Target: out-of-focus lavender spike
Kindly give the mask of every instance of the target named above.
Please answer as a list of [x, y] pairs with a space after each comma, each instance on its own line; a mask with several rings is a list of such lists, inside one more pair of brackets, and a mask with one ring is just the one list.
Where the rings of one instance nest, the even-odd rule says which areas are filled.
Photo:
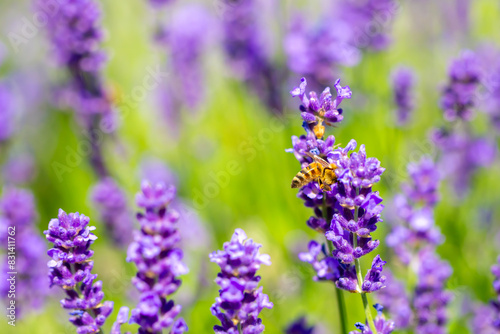
[[386, 269], [384, 275], [386, 276], [386, 280], [385, 284], [391, 288], [389, 288], [380, 290], [376, 296], [377, 300], [382, 304], [385, 305], [395, 324], [395, 328], [399, 330], [406, 329], [413, 323], [413, 312], [411, 308], [410, 298], [405, 289], [405, 285], [400, 281], [393, 277], [393, 276], [389, 269]]
[[261, 320], [258, 316], [264, 308], [272, 309], [273, 305], [269, 300], [267, 295], [262, 292], [263, 288], [258, 286], [261, 277], [255, 275], [262, 264], [271, 265], [270, 258], [268, 254], [260, 254], [259, 249], [261, 245], [254, 243], [252, 239], [248, 239], [243, 229], [236, 229], [230, 242], [224, 243], [224, 250], [220, 250], [210, 254], [210, 260], [220, 266], [221, 271], [215, 281], [220, 287], [220, 295], [212, 306], [212, 314], [221, 321], [221, 325], [214, 326], [214, 332], [219, 333], [238, 333], [239, 328], [241, 333], [249, 334], [253, 333], [257, 334], [265, 331]]
[[100, 218], [106, 226], [109, 233], [113, 241], [120, 246], [126, 246], [132, 241], [133, 215], [128, 208], [127, 198], [125, 193], [112, 178], [108, 177], [99, 181], [91, 190], [91, 199], [93, 203], [97, 208], [100, 214]]
[[94, 253], [90, 247], [98, 237], [91, 232], [96, 228], [89, 225], [89, 218], [79, 213], [66, 214], [61, 208], [57, 218], [51, 220], [48, 226], [48, 230], [44, 231], [47, 241], [53, 243], [53, 247], [47, 253], [52, 259], [48, 262], [50, 286], [59, 286], [66, 294], [65, 299], [61, 299], [61, 305], [64, 309], [71, 310], [69, 321], [75, 325], [78, 333], [85, 334], [99, 332], [113, 309], [113, 302], [108, 301], [102, 302], [104, 298], [101, 281], [94, 282], [98, 275], [91, 273], [94, 263], [91, 259]]
[[289, 325], [286, 329], [284, 334], [313, 334], [314, 330], [314, 326], [310, 327], [307, 325], [305, 317], [300, 317]]
[[180, 235], [176, 225], [180, 215], [168, 206], [175, 197], [175, 186], [166, 187], [162, 182], [154, 185], [143, 181], [141, 192], [136, 195], [136, 204], [145, 210], [136, 216], [141, 226], [140, 231], [135, 231], [134, 240], [129, 246], [127, 254], [127, 261], [135, 263], [138, 271], [132, 282], [140, 293], [140, 300], [136, 308], [132, 310], [130, 322], [140, 325], [139, 333], [159, 332], [169, 327], [173, 333], [181, 333], [187, 331], [187, 327], [182, 318], [176, 318], [182, 307], [167, 297], [177, 291], [181, 283], [179, 276], [186, 274], [189, 270], [182, 261], [183, 252], [178, 246]]
[[242, 1], [222, 0], [222, 9], [221, 13], [223, 29], [222, 34], [222, 41], [226, 57], [235, 75], [246, 82], [272, 111], [278, 113], [282, 113], [282, 101], [279, 81], [282, 75], [274, 65], [271, 59], [271, 52], [266, 42], [266, 36], [269, 32], [262, 26], [260, 20], [264, 16], [260, 12], [263, 7], [258, 0], [248, 0]]
[[0, 144], [4, 141], [8, 140], [12, 135], [14, 133], [15, 125], [14, 121], [15, 119], [14, 100], [11, 91], [6, 83], [0, 81]]
[[398, 125], [406, 125], [410, 120], [412, 112], [414, 108], [414, 98], [415, 74], [411, 68], [407, 67], [398, 67], [391, 73], [391, 80], [393, 92], [393, 97], [396, 107], [396, 114]]
[[[0, 237], [3, 241], [2, 245], [7, 252], [2, 258], [2, 271], [0, 275], [0, 290], [3, 298], [7, 298], [11, 293], [11, 284], [15, 284], [16, 306], [16, 315], [21, 317], [33, 310], [38, 310], [42, 307], [49, 292], [47, 281], [42, 278], [46, 276], [46, 263], [39, 255], [45, 252], [46, 246], [35, 226], [36, 213], [33, 194], [27, 190], [17, 188], [5, 187], [0, 201]], [[10, 280], [9, 272], [17, 272], [21, 274], [16, 276], [15, 283]], [[15, 261], [12, 261], [12, 256], [15, 256]]]
[[7, 160], [3, 166], [2, 171], [2, 178], [5, 184], [10, 185], [23, 185], [31, 182], [35, 175], [35, 165], [33, 157], [30, 153], [26, 152], [20, 153], [15, 153]]
[[[378, 334], [389, 334], [393, 332], [395, 328], [395, 325], [393, 321], [385, 318], [382, 312], [384, 308], [380, 304], [376, 304], [372, 306], [377, 310], [377, 315], [374, 321], [375, 327]], [[359, 322], [354, 325], [360, 331], [352, 331], [348, 334], [372, 334], [373, 332], [368, 325]]]
[[287, 57], [288, 67], [295, 73], [309, 77], [314, 87], [326, 85], [334, 81], [337, 74], [339, 66], [353, 66], [360, 62], [361, 56], [361, 51], [351, 43], [353, 31], [347, 23], [339, 20], [332, 22], [331, 18], [322, 18], [318, 24], [309, 25], [307, 20], [302, 16], [296, 15], [293, 20], [284, 41], [284, 47]]

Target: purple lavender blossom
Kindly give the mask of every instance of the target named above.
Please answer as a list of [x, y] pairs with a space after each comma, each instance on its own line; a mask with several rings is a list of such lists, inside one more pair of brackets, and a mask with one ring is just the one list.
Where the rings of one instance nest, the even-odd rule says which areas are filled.
[[396, 113], [397, 117], [397, 121], [399, 125], [403, 125], [407, 124], [410, 119], [412, 112], [414, 108], [413, 93], [415, 82], [415, 75], [412, 69], [407, 67], [398, 67], [393, 71], [391, 76], [392, 80], [393, 96], [395, 105], [397, 106]]
[[293, 20], [284, 42], [284, 48], [287, 55], [287, 59], [288, 67], [294, 72], [300, 75], [307, 75], [311, 80], [314, 86], [325, 85], [334, 80], [339, 66], [353, 66], [360, 62], [361, 56], [360, 50], [351, 44], [352, 37], [352, 30], [348, 24], [339, 20], [332, 22], [331, 18], [323, 17], [318, 23], [313, 26], [308, 26], [306, 18], [297, 15]]
[[[72, 76], [72, 83], [76, 98], [74, 107], [79, 112], [85, 114], [105, 114], [110, 112], [110, 107], [101, 80], [99, 72], [102, 68], [106, 57], [99, 47], [104, 37], [104, 33], [100, 25], [100, 10], [97, 2], [90, 0], [63, 0], [59, 5], [57, 15], [51, 16], [48, 22], [47, 29], [58, 64], [68, 69]], [[46, 0], [39, 0], [39, 4], [42, 8], [48, 5]]]
[[[46, 246], [35, 227], [35, 220], [36, 216], [34, 200], [32, 193], [26, 190], [15, 188], [5, 188], [0, 203], [0, 239], [5, 241], [4, 248], [8, 253], [2, 259], [2, 272], [0, 276], [0, 291], [5, 298], [9, 295], [10, 284], [8, 272], [16, 272], [23, 273], [16, 278], [16, 314], [20, 317], [29, 311], [41, 309], [48, 294], [48, 284], [40, 284], [40, 278], [46, 277], [46, 263], [39, 255], [45, 251]], [[12, 253], [11, 242], [7, 243], [9, 237], [13, 237], [15, 241], [15, 265], [11, 267]]]
[[165, 6], [170, 3], [174, 2], [174, 0], [149, 0], [150, 5], [156, 8], [161, 8]]
[[311, 327], [307, 326], [306, 319], [305, 317], [300, 317], [302, 318], [297, 319], [286, 328], [285, 334], [313, 334], [314, 330], [314, 326]]
[[417, 333], [433, 333], [437, 334], [446, 333], [446, 325], [447, 321], [446, 308], [452, 297], [450, 292], [444, 290], [447, 279], [451, 276], [452, 270], [448, 263], [439, 259], [435, 253], [435, 251], [431, 246], [421, 250], [418, 254], [419, 267], [417, 272], [418, 278], [413, 304], [415, 310], [416, 330]]
[[424, 156], [418, 164], [409, 164], [408, 169], [410, 177], [409, 182], [401, 186], [403, 193], [396, 195], [393, 202], [396, 210], [396, 215], [402, 222], [402, 224], [395, 225], [387, 237], [386, 241], [388, 246], [394, 248], [396, 254], [403, 263], [407, 265], [409, 264], [413, 255], [418, 251], [418, 246], [427, 244], [437, 245], [443, 242], [443, 237], [435, 223], [434, 218], [434, 207], [438, 200], [438, 190], [440, 179], [440, 175], [433, 161], [428, 157]]
[[485, 111], [489, 115], [491, 122], [491, 124], [495, 130], [500, 131], [500, 55], [500, 51], [489, 46], [482, 49], [478, 54], [481, 66], [481, 82], [483, 86], [483, 90], [481, 92], [481, 103], [482, 101], [481, 109]]
[[339, 11], [339, 19], [349, 24], [352, 30], [352, 39], [351, 44], [360, 49], [368, 48], [377, 51], [383, 50], [388, 47], [391, 41], [388, 30], [389, 30], [396, 15], [399, 5], [398, 1], [392, 0], [363, 0], [359, 1], [343, 0], [336, 7], [343, 9]]
[[313, 132], [318, 139], [322, 139], [325, 131], [324, 124], [329, 126], [342, 121], [343, 117], [341, 108], [339, 107], [343, 99], [351, 99], [352, 93], [349, 86], [343, 87], [340, 84], [340, 79], [337, 79], [334, 86], [336, 90], [336, 98], [333, 100], [328, 86], [319, 97], [316, 92], [312, 91], [307, 94], [306, 93], [307, 80], [303, 77], [299, 86], [295, 88], [289, 93], [294, 97], [298, 96], [302, 103], [300, 107], [302, 117], [309, 130]]
[[127, 254], [127, 261], [136, 263], [138, 271], [132, 282], [140, 293], [140, 300], [136, 308], [132, 310], [130, 322], [138, 324], [140, 333], [156, 333], [170, 327], [173, 333], [180, 334], [188, 329], [182, 318], [175, 319], [181, 310], [181, 305], [175, 305], [173, 300], [166, 299], [179, 288], [181, 281], [178, 277], [189, 271], [182, 261], [183, 253], [177, 246], [180, 240], [180, 235], [175, 223], [179, 218], [179, 213], [167, 207], [174, 198], [176, 190], [174, 186], [167, 187], [161, 183], [153, 185], [143, 181], [142, 190], [136, 197], [136, 202], [139, 207], [144, 208], [145, 213], [138, 213], [137, 218], [141, 227], [140, 231], [135, 231], [134, 240], [129, 247]]
[[[99, 47], [105, 35], [100, 25], [101, 12], [97, 2], [93, 0], [62, 0], [58, 2], [57, 15], [49, 15], [47, 26], [47, 32], [50, 39], [56, 60], [59, 66], [65, 68], [69, 74], [69, 79], [62, 90], [69, 106], [75, 111], [78, 120], [90, 138], [91, 150], [89, 158], [92, 167], [100, 179], [110, 175], [105, 165], [98, 133], [113, 131], [116, 124], [110, 97], [103, 82], [101, 73], [106, 57]], [[51, 8], [51, 0], [36, 0], [40, 9]]]
[[179, 100], [179, 104], [184, 104], [191, 110], [196, 110], [201, 106], [205, 98], [205, 89], [203, 69], [203, 55], [214, 39], [214, 21], [209, 12], [202, 5], [191, 5], [185, 6], [174, 12], [168, 26], [163, 28], [161, 41], [170, 51], [170, 64], [169, 68], [174, 79], [168, 89], [172, 90], [173, 95], [169, 94], [171, 97]]
[[92, 256], [94, 252], [89, 248], [97, 238], [92, 232], [96, 227], [88, 226], [89, 218], [78, 213], [67, 214], [60, 208], [58, 218], [51, 220], [48, 226], [48, 230], [44, 231], [47, 240], [55, 245], [47, 253], [52, 259], [48, 262], [50, 286], [58, 286], [66, 292], [66, 298], [61, 301], [61, 306], [66, 309], [71, 310], [69, 319], [77, 328], [77, 334], [98, 333], [113, 309], [113, 302], [108, 301], [102, 302], [104, 295], [101, 281], [94, 282], [98, 275], [91, 273], [93, 266]]
[[381, 304], [386, 305], [387, 310], [391, 316], [395, 324], [395, 328], [400, 329], [406, 329], [411, 325], [413, 318], [409, 295], [408, 294], [405, 289], [405, 285], [400, 281], [393, 277], [392, 273], [388, 270], [385, 271], [386, 281], [386, 285], [390, 287], [390, 288], [380, 290], [377, 295], [377, 299]]
[[112, 178], [108, 177], [99, 181], [91, 190], [91, 197], [92, 201], [99, 211], [101, 219], [105, 224], [113, 240], [117, 245], [124, 246], [131, 242], [132, 236], [131, 231], [133, 226], [132, 215], [128, 210], [127, 199], [124, 192]]
[[254, 243], [252, 239], [248, 239], [244, 231], [236, 228], [230, 242], [224, 243], [224, 250], [210, 253], [210, 260], [220, 266], [221, 270], [215, 281], [221, 287], [219, 291], [220, 295], [212, 306], [212, 314], [221, 321], [221, 325], [214, 326], [214, 332], [219, 333], [238, 333], [239, 328], [243, 334], [255, 334], [264, 332], [262, 321], [258, 316], [264, 308], [272, 309], [273, 305], [266, 294], [262, 293], [262, 287], [258, 287], [261, 277], [255, 275], [262, 264], [271, 265], [269, 255], [258, 253], [261, 245]]
[[485, 305], [479, 305], [474, 311], [474, 316], [472, 322], [472, 328], [474, 333], [483, 334], [489, 334], [498, 333], [500, 330], [500, 257], [497, 258], [497, 263], [491, 267], [491, 271], [494, 277], [493, 287], [496, 294], [496, 298], [490, 301], [490, 303]]
[[[379, 304], [375, 304], [374, 307], [377, 311], [377, 316], [374, 320], [375, 327], [378, 334], [387, 334], [391, 333], [395, 329], [395, 325], [393, 321], [385, 319], [385, 318], [382, 312], [384, 308]], [[371, 334], [373, 333], [369, 326], [358, 322], [358, 323], [354, 324], [359, 331], [352, 331], [348, 334], [360, 334], [358, 333], [367, 334]]]
[[222, 0], [221, 3], [223, 8], [222, 17], [222, 23], [223, 27], [222, 36], [223, 47], [229, 64], [236, 76], [246, 82], [272, 111], [281, 113], [282, 109], [281, 93], [278, 88], [280, 86], [279, 82], [282, 75], [272, 63], [271, 54], [266, 42], [266, 36], [269, 32], [261, 25], [260, 19], [263, 15], [261, 12], [263, 6], [256, 0], [246, 0], [242, 1], [226, 0]]
[[35, 175], [35, 165], [34, 160], [32, 155], [26, 152], [22, 153], [18, 153], [13, 155], [7, 160], [3, 166], [2, 171], [2, 177], [5, 184], [17, 185], [21, 185], [26, 184], [32, 181]]
[[439, 163], [440, 170], [446, 171], [446, 175], [452, 185], [457, 198], [461, 199], [465, 197], [469, 191], [472, 178], [479, 169], [491, 166], [495, 160], [498, 153], [496, 144], [492, 138], [474, 136], [465, 132], [442, 129], [437, 129], [431, 134], [431, 138], [441, 152]]
[[14, 102], [11, 91], [5, 83], [0, 82], [0, 143], [9, 139], [12, 135], [14, 131], [14, 113], [13, 104]]
[[472, 51], [464, 51], [461, 56], [453, 61], [449, 68], [449, 83], [444, 89], [440, 104], [444, 112], [444, 116], [447, 121], [453, 121], [457, 119], [461, 119], [467, 121], [471, 120], [473, 116], [473, 109], [476, 104], [476, 96], [480, 81], [480, 65], [477, 57]]

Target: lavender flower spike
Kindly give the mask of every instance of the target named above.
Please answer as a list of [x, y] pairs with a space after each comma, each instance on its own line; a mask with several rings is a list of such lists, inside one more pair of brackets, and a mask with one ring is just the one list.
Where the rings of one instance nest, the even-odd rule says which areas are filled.
[[183, 251], [177, 247], [180, 240], [180, 234], [176, 226], [179, 216], [176, 211], [168, 208], [169, 203], [174, 199], [176, 190], [174, 186], [167, 187], [162, 183], [152, 185], [147, 182], [143, 182], [141, 192], [136, 195], [136, 205], [145, 209], [145, 213], [138, 213], [137, 218], [141, 227], [140, 231], [135, 231], [134, 240], [129, 247], [127, 254], [127, 261], [136, 263], [138, 271], [132, 282], [140, 293], [140, 300], [136, 308], [132, 310], [130, 322], [140, 325], [139, 333], [157, 333], [167, 328], [171, 328], [171, 333], [179, 334], [188, 330], [182, 318], [175, 319], [181, 310], [181, 305], [175, 305], [173, 300], [168, 300], [167, 297], [175, 292], [179, 287], [181, 283], [179, 276], [187, 273], [188, 269], [182, 261]]
[[394, 70], [392, 74], [392, 85], [394, 98], [394, 102], [396, 106], [397, 119], [398, 125], [405, 125], [410, 119], [411, 114], [414, 108], [414, 104], [412, 92], [414, 88], [415, 82], [415, 75], [411, 68], [403, 67], [399, 67]]
[[[1, 257], [2, 265], [0, 276], [0, 292], [7, 303], [10, 288], [10, 284], [8, 272], [18, 272], [23, 274], [17, 277], [16, 284], [16, 306], [17, 316], [20, 317], [29, 310], [41, 308], [49, 291], [48, 284], [40, 284], [40, 278], [45, 276], [47, 269], [45, 260], [39, 256], [47, 247], [35, 227], [36, 214], [33, 194], [27, 190], [6, 187], [0, 200], [0, 237], [2, 241], [2, 247], [9, 252]], [[12, 232], [15, 232], [15, 250], [11, 246], [11, 242]], [[12, 266], [13, 255], [15, 251], [15, 264]]]
[[500, 256], [497, 260], [498, 263], [492, 266], [491, 271], [495, 278], [493, 283], [493, 287], [496, 293], [496, 298], [490, 301], [490, 303], [485, 305], [481, 305], [475, 308], [474, 312], [474, 316], [472, 324], [473, 333], [480, 334], [487, 334], [498, 333], [500, 330]]
[[265, 308], [271, 309], [273, 305], [266, 294], [262, 293], [262, 287], [257, 287], [261, 277], [255, 275], [262, 264], [271, 265], [269, 255], [258, 253], [261, 245], [254, 243], [252, 239], [248, 239], [243, 229], [236, 229], [230, 242], [224, 243], [224, 250], [210, 254], [210, 260], [220, 266], [221, 271], [215, 281], [220, 287], [220, 295], [212, 306], [212, 314], [221, 321], [221, 325], [214, 326], [215, 333], [237, 334], [239, 329], [242, 334], [256, 334], [264, 332], [264, 326], [258, 315]]
[[336, 97], [334, 100], [328, 86], [318, 98], [317, 92], [311, 91], [307, 97], [306, 92], [307, 81], [303, 77], [299, 86], [293, 89], [290, 93], [293, 97], [298, 96], [301, 100], [302, 103], [300, 107], [302, 117], [309, 130], [313, 132], [319, 140], [323, 138], [325, 129], [324, 124], [332, 126], [331, 125], [341, 122], [343, 118], [342, 114], [343, 110], [339, 107], [343, 99], [351, 99], [352, 93], [349, 86], [343, 87], [340, 84], [340, 78], [336, 81], [334, 86], [336, 90]]
[[98, 275], [91, 273], [93, 266], [92, 256], [94, 252], [89, 248], [97, 238], [92, 232], [96, 228], [89, 225], [89, 218], [78, 213], [67, 214], [60, 208], [58, 218], [50, 220], [48, 230], [44, 232], [46, 239], [55, 245], [46, 253], [53, 259], [48, 262], [50, 286], [59, 286], [66, 292], [66, 298], [61, 300], [61, 306], [66, 309], [71, 310], [69, 319], [77, 328], [77, 334], [87, 334], [99, 332], [113, 309], [113, 302], [109, 301], [102, 302], [104, 295], [101, 281], [94, 282]]

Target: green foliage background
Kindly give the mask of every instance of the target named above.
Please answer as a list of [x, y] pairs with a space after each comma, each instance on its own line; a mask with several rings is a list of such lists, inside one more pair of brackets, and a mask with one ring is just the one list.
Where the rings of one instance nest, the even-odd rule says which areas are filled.
[[[206, 260], [210, 252], [220, 248], [238, 226], [263, 246], [261, 251], [270, 255], [274, 264], [261, 270], [263, 288], [275, 305], [274, 310], [264, 310], [262, 317], [268, 333], [281, 333], [288, 323], [301, 315], [306, 315], [310, 323], [322, 323], [332, 333], [338, 333], [338, 319], [333, 287], [329, 284], [312, 282], [312, 269], [298, 262], [295, 251], [305, 249], [308, 240], [317, 236], [304, 225], [311, 212], [305, 208], [289, 185], [299, 166], [293, 156], [283, 151], [291, 146], [290, 136], [302, 134], [300, 115], [296, 107], [287, 107], [283, 119], [277, 119], [239, 82], [226, 76], [228, 72], [219, 54], [215, 53], [207, 62], [209, 99], [199, 114], [182, 109], [182, 125], [179, 138], [173, 139], [150, 96], [123, 114], [123, 124], [115, 137], [106, 139], [106, 157], [114, 175], [128, 192], [131, 207], [140, 182], [137, 170], [143, 156], [159, 156], [179, 177], [179, 195], [189, 203], [212, 182], [210, 174], [227, 170], [228, 161], [237, 161], [240, 171], [198, 210], [213, 241], [210, 249], [198, 249], [193, 257]], [[430, 128], [443, 124], [438, 105], [439, 89], [446, 81], [447, 63], [464, 48], [475, 48], [483, 43], [497, 45], [500, 40], [500, 4], [493, 0], [477, 0], [472, 3], [469, 33], [448, 30], [443, 7], [455, 5], [453, 1], [436, 1], [402, 2], [393, 30], [393, 45], [382, 53], [366, 53], [358, 67], [342, 69], [342, 83], [351, 86], [353, 98], [343, 103], [345, 120], [339, 127], [328, 130], [343, 146], [352, 138], [366, 145], [369, 156], [377, 157], [387, 169], [377, 189], [387, 201], [398, 191], [400, 182], [406, 179], [405, 165], [425, 154], [437, 155], [427, 138]], [[104, 284], [106, 299], [115, 301], [115, 310], [104, 329], [108, 331], [121, 305], [133, 306], [133, 297], [127, 293], [135, 267], [125, 262], [125, 251], [114, 249], [95, 210], [88, 203], [88, 189], [97, 180], [85, 160], [59, 180], [52, 167], [54, 161], [63, 163], [67, 157], [66, 147], [76, 148], [81, 137], [71, 113], [41, 105], [30, 113], [43, 115], [41, 121], [18, 132], [14, 140], [31, 148], [36, 157], [37, 175], [31, 187], [36, 195], [40, 234], [61, 207], [68, 212], [78, 211], [90, 216], [99, 237], [95, 244], [95, 271]], [[463, 314], [470, 297], [485, 302], [494, 295], [489, 267], [495, 262], [498, 252], [500, 174], [497, 161], [491, 169], [481, 171], [474, 179], [472, 192], [460, 203], [447, 186], [442, 186], [442, 200], [437, 208], [436, 220], [446, 238], [438, 253], [452, 265], [454, 272], [447, 286], [456, 295], [450, 310], [449, 333], [467, 333], [468, 316]], [[110, 56], [105, 80], [121, 94], [126, 94], [143, 81], [146, 67], [166, 62], [164, 54], [151, 43], [155, 15], [144, 1], [103, 0], [102, 4], [107, 37], [104, 47]], [[197, 275], [202, 269], [197, 261], [180, 288], [196, 296], [195, 302], [184, 307], [183, 313], [192, 333], [209, 333], [216, 320], [209, 312], [217, 292], [215, 283], [216, 265], [208, 263], [203, 281]], [[418, 75], [417, 105], [412, 122], [404, 129], [395, 126], [389, 74], [398, 63], [414, 67]], [[61, 292], [54, 289], [52, 299], [41, 312], [27, 315], [13, 328], [0, 320], [0, 333], [56, 334], [73, 332], [65, 312], [58, 306]], [[36, 54], [11, 57], [0, 73], [6, 76], [20, 68], [30, 68], [34, 76], [48, 74], [50, 78], [58, 78], [57, 69], [51, 66], [42, 30], [24, 50], [33, 50]], [[9, 46], [7, 35], [24, 16], [30, 18], [29, 2], [9, 3], [3, 0], [0, 4], [2, 39]], [[358, 295], [346, 295], [349, 324], [364, 320], [361, 301]], [[390, 268], [403, 275], [391, 262], [392, 255], [383, 242], [388, 229], [385, 222], [375, 234], [382, 242], [378, 250], [389, 263]], [[283, 12], [276, 15], [286, 19], [295, 8], [305, 7], [305, 2], [282, 1]], [[473, 127], [478, 133], [487, 130], [487, 118], [479, 112]], [[493, 211], [491, 222], [484, 221], [482, 211]], [[287, 91], [299, 82], [298, 76], [282, 90]], [[309, 2], [309, 10], [320, 11], [319, 4]], [[33, 61], [42, 71], [36, 73], [28, 61]], [[391, 221], [388, 207], [384, 219]], [[15, 5], [15, 16], [7, 16]], [[298, 107], [298, 101], [292, 101], [288, 105]], [[370, 256], [363, 264], [365, 269], [371, 260]], [[3, 147], [2, 155], [7, 155], [7, 148]]]

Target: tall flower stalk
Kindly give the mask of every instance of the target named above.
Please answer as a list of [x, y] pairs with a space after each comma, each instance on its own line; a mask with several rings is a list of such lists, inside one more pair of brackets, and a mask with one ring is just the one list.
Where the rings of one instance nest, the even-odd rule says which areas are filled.
[[[174, 199], [176, 191], [174, 186], [167, 187], [162, 183], [152, 185], [147, 182], [143, 182], [141, 192], [136, 195], [136, 204], [144, 209], [144, 213], [138, 213], [137, 218], [141, 227], [140, 231], [135, 231], [134, 240], [129, 246], [127, 254], [127, 261], [134, 262], [138, 270], [137, 275], [131, 280], [140, 294], [140, 300], [137, 306], [132, 310], [130, 322], [140, 325], [139, 333], [160, 333], [164, 330], [170, 328], [172, 334], [179, 334], [188, 330], [187, 326], [182, 318], [176, 318], [181, 311], [181, 305], [176, 304], [168, 297], [176, 292], [181, 284], [180, 276], [187, 273], [188, 269], [182, 261], [183, 253], [178, 246], [180, 239], [180, 233], [176, 226], [179, 216], [177, 212], [168, 207], [170, 202]], [[128, 311], [126, 308], [122, 308], [120, 316], [115, 324], [118, 329]]]
[[261, 245], [254, 243], [252, 239], [248, 239], [243, 229], [236, 229], [230, 241], [224, 244], [224, 250], [210, 253], [210, 260], [220, 266], [221, 270], [215, 281], [220, 286], [219, 295], [211, 308], [212, 314], [220, 320], [221, 324], [214, 326], [215, 333], [239, 334], [256, 334], [264, 332], [264, 326], [259, 316], [260, 312], [265, 308], [271, 309], [274, 305], [269, 300], [268, 296], [262, 292], [263, 288], [258, 286], [262, 277], [255, 275], [262, 264], [271, 265], [270, 258], [268, 254], [260, 254], [259, 249]]
[[341, 289], [360, 294], [363, 303], [367, 324], [374, 334], [377, 330], [368, 303], [367, 294], [384, 288], [385, 278], [382, 274], [382, 269], [386, 262], [381, 260], [379, 254], [374, 258], [370, 269], [363, 275], [360, 259], [378, 247], [380, 241], [372, 239], [371, 233], [377, 229], [377, 223], [382, 221], [380, 215], [384, 207], [381, 203], [382, 199], [377, 192], [372, 191], [372, 186], [380, 180], [380, 176], [384, 171], [377, 159], [366, 157], [365, 145], [361, 145], [358, 152], [352, 152], [358, 144], [352, 139], [345, 148], [334, 148], [335, 139], [332, 135], [324, 139], [325, 126], [339, 123], [343, 118], [343, 110], [339, 107], [343, 99], [350, 99], [352, 94], [348, 86], [342, 87], [338, 79], [335, 84], [337, 95], [334, 99], [327, 87], [319, 97], [315, 92], [310, 92], [307, 96], [305, 91], [307, 83], [303, 77], [300, 86], [291, 91], [292, 96], [298, 96], [302, 103], [300, 107], [307, 134], [300, 137], [292, 137], [293, 148], [286, 151], [293, 153], [304, 169], [313, 162], [312, 154], [324, 159], [328, 164], [334, 164], [336, 181], [330, 186], [330, 190], [319, 185], [318, 178], [302, 186], [297, 197], [303, 199], [307, 207], [313, 208], [314, 214], [306, 224], [326, 237], [326, 244], [320, 244], [314, 240], [309, 243], [309, 251], [298, 255], [300, 259], [311, 264], [317, 273], [315, 280], [326, 280], [334, 282], [337, 288], [337, 296], [342, 332], [347, 333], [346, 314]]
[[[99, 180], [96, 189], [103, 189], [105, 182], [109, 185], [111, 176], [102, 151], [102, 141], [105, 134], [113, 131], [116, 126], [115, 117], [111, 100], [105, 86], [101, 71], [105, 64], [106, 56], [100, 45], [104, 38], [104, 31], [101, 25], [101, 13], [98, 2], [94, 0], [61, 0], [58, 4], [58, 11], [48, 19], [47, 32], [57, 64], [68, 73], [68, 81], [61, 93], [61, 101], [75, 112], [75, 116], [90, 139], [90, 149], [89, 162]], [[111, 234], [112, 239], [122, 246], [128, 235], [122, 236], [121, 231], [131, 231], [132, 221], [130, 217], [124, 218], [127, 213], [124, 207], [118, 213], [116, 209], [117, 202], [104, 201], [96, 203], [104, 222]], [[38, 0], [39, 8], [50, 8], [51, 0]], [[115, 198], [126, 196], [119, 187], [115, 187]], [[119, 223], [109, 217], [118, 215], [122, 217]]]
[[0, 275], [0, 291], [9, 305], [8, 299], [11, 293], [12, 275], [7, 273], [17, 273], [15, 283], [16, 304], [17, 316], [20, 317], [32, 310], [37, 310], [42, 307], [49, 292], [47, 284], [40, 284], [40, 278], [46, 276], [46, 262], [40, 255], [45, 251], [46, 246], [35, 225], [36, 213], [33, 193], [27, 190], [6, 187], [0, 199], [0, 235], [3, 248], [7, 253], [2, 256], [2, 271]]
[[[408, 165], [410, 180], [401, 186], [403, 192], [394, 198], [395, 213], [400, 223], [394, 223], [393, 227], [387, 238], [387, 244], [392, 248], [399, 259], [409, 272], [408, 277], [415, 277], [408, 282], [417, 282], [410, 286], [412, 293], [410, 297], [406, 297], [406, 292], [402, 288], [399, 294], [394, 294], [388, 291], [381, 294], [380, 299], [388, 305], [391, 313], [397, 321], [398, 329], [403, 329], [413, 327], [416, 333], [445, 333], [447, 321], [446, 309], [451, 299], [450, 293], [445, 290], [445, 285], [452, 272], [450, 265], [445, 261], [440, 259], [436, 252], [436, 247], [443, 242], [443, 237], [435, 223], [434, 216], [434, 208], [439, 199], [438, 188], [441, 177], [435, 164], [429, 157], [423, 157], [419, 163]], [[412, 305], [412, 311], [408, 308]]]
[[48, 262], [50, 286], [58, 286], [65, 292], [66, 296], [61, 302], [61, 306], [65, 309], [70, 310], [70, 322], [76, 326], [78, 334], [100, 333], [103, 325], [113, 309], [113, 302], [109, 301], [101, 302], [104, 298], [101, 281], [94, 282], [98, 275], [92, 273], [93, 264], [92, 257], [94, 252], [89, 248], [97, 238], [92, 232], [96, 228], [89, 225], [89, 218], [78, 213], [67, 214], [60, 208], [58, 218], [50, 220], [48, 228], [44, 233], [48, 241], [53, 243], [53, 247], [47, 253], [52, 259]]

